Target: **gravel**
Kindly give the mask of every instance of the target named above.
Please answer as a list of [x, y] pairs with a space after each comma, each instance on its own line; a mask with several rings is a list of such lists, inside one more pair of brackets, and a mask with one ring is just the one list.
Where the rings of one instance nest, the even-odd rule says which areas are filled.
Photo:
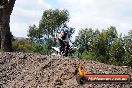
[[81, 60], [77, 58], [59, 57], [42, 55], [38, 54], [26, 53], [14, 53], [6, 52], [4, 53], [0, 53], [0, 88], [132, 88], [132, 84], [88, 84], [80, 85], [76, 82], [76, 78], [73, 74], [73, 73], [75, 69], [75, 65], [80, 64], [82, 64], [88, 74], [92, 73], [103, 74], [127, 74], [132, 75], [132, 69], [128, 67], [122, 67], [111, 65], [107, 65], [103, 63], [98, 62], [89, 60]]

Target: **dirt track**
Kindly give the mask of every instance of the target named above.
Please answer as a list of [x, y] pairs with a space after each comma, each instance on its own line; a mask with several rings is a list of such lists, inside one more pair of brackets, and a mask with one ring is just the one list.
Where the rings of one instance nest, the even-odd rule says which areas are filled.
[[117, 74], [122, 74], [124, 73], [132, 75], [132, 69], [128, 68], [118, 67], [119, 66], [108, 65], [101, 63], [93, 61], [90, 61], [80, 60], [76, 58], [66, 58], [60, 57], [46, 56], [37, 54], [21, 53], [0, 53], [0, 88], [128, 88], [132, 87], [132, 84], [122, 84], [124, 85], [116, 84], [94, 84], [96, 85], [89, 84], [81, 85], [77, 84], [75, 76], [73, 76], [73, 73], [75, 69], [74, 65], [81, 63], [88, 73], [93, 73], [91, 72], [98, 73], [103, 73], [110, 74], [108, 73]]

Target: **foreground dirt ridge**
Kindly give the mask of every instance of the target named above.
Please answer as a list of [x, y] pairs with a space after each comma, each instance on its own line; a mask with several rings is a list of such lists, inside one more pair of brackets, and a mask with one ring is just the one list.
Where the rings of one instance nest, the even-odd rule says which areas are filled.
[[5, 53], [0, 53], [0, 88], [128, 88], [132, 87], [132, 84], [108, 84], [96, 84], [92, 85], [92, 84], [79, 85], [77, 84], [75, 76], [74, 77], [73, 73], [75, 69], [74, 65], [81, 63], [88, 73], [103, 73], [110, 74], [108, 73], [115, 74], [123, 74], [123, 73], [127, 74], [132, 75], [132, 69], [128, 68], [119, 67], [119, 66], [108, 65], [101, 63], [93, 61], [80, 60], [76, 58], [60, 57], [49, 56], [37, 54], [27, 53], [11, 53], [7, 52]]

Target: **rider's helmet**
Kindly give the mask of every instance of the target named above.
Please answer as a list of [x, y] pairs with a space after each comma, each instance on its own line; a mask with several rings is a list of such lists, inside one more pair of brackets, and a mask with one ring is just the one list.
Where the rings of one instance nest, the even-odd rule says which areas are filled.
[[62, 40], [65, 40], [67, 36], [67, 32], [66, 32], [63, 30], [61, 30], [59, 34], [60, 34]]
[[63, 35], [64, 35], [64, 31], [61, 31], [60, 34]]

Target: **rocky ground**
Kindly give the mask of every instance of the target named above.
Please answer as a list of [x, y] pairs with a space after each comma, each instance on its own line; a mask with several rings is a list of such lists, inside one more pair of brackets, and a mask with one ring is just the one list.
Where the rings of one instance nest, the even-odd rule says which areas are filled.
[[93, 61], [80, 60], [76, 58], [72, 58], [48, 56], [38, 54], [22, 53], [0, 53], [0, 88], [132, 88], [132, 84], [87, 84], [81, 85], [77, 84], [75, 76], [74, 77], [73, 73], [75, 69], [74, 65], [81, 63], [87, 72], [88, 73], [103, 73], [110, 74], [108, 73], [117, 74], [128, 74], [132, 75], [132, 69], [130, 68], [119, 67], [119, 66], [108, 65], [101, 63]]

